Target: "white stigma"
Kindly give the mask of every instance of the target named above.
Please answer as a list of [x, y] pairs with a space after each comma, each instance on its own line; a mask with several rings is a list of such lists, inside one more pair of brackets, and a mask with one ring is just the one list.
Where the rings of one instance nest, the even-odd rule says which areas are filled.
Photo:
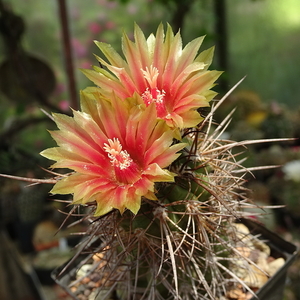
[[146, 67], [146, 70], [141, 69], [141, 70], [143, 73], [144, 77], [147, 81], [151, 89], [154, 89], [157, 85], [157, 80], [159, 73], [157, 68], [151, 65], [150, 68]]

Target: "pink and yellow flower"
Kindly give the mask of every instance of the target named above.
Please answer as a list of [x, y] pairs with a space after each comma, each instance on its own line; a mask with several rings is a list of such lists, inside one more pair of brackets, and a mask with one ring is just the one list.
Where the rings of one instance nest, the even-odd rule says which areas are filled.
[[169, 24], [165, 35], [163, 25], [159, 26], [155, 37], [152, 33], [147, 40], [140, 28], [135, 24], [134, 36], [135, 43], [129, 40], [128, 36], [124, 33], [122, 43], [125, 60], [109, 45], [101, 42], [95, 42], [108, 60], [108, 63], [100, 57], [96, 57], [102, 65], [107, 67], [108, 71], [103, 68], [95, 67], [95, 70], [83, 70], [87, 77], [97, 85], [107, 97], [113, 92], [122, 99], [133, 96], [135, 92], [141, 97], [146, 105], [155, 104], [158, 117], [165, 120], [170, 127], [185, 128], [196, 126], [202, 119], [196, 109], [209, 106], [209, 101], [216, 95], [211, 89], [221, 72], [207, 70], [212, 61], [213, 47], [197, 55], [198, 50], [202, 43], [203, 37], [195, 39], [182, 49], [182, 41], [179, 32], [175, 36]]
[[183, 143], [172, 145], [173, 132], [163, 121], [158, 119], [154, 103], [143, 109], [133, 98], [122, 101], [114, 95], [109, 101], [92, 88], [81, 93], [81, 105], [82, 111], [73, 111], [73, 117], [54, 113], [54, 119], [59, 129], [50, 133], [59, 146], [45, 150], [40, 154], [57, 162], [52, 165], [53, 168], [66, 168], [75, 171], [58, 181], [50, 192], [54, 194], [73, 194], [73, 204], [83, 204], [96, 201], [98, 206], [94, 215], [102, 215], [115, 208], [122, 213], [126, 208], [137, 214], [141, 204], [141, 197], [156, 200], [154, 182], [167, 182], [174, 181], [175, 174], [165, 169], [180, 155], [176, 153], [184, 147]]

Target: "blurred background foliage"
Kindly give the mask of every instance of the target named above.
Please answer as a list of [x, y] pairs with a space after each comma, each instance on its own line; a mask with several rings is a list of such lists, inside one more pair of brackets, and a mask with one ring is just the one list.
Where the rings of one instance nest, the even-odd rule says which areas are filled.
[[[40, 172], [39, 166], [48, 167], [50, 163], [39, 156], [38, 152], [54, 144], [46, 129], [54, 129], [52, 121], [40, 108], [48, 112], [63, 112], [70, 114], [70, 107], [76, 108], [79, 90], [92, 84], [80, 73], [80, 68], [89, 68], [98, 63], [92, 54], [101, 55], [93, 41], [97, 40], [111, 44], [117, 51], [121, 50], [120, 36], [124, 30], [133, 38], [133, 21], [139, 24], [146, 36], [155, 31], [160, 22], [170, 23], [175, 31], [180, 28], [184, 44], [199, 36], [206, 35], [202, 51], [216, 44], [216, 55], [212, 68], [226, 71], [215, 88], [221, 97], [242, 78], [247, 76], [215, 117], [218, 122], [233, 109], [237, 108], [226, 136], [237, 140], [259, 138], [300, 137], [300, 87], [299, 80], [300, 54], [300, 0], [110, 0], [0, 0], [0, 47], [0, 173], [24, 175], [31, 171], [37, 176]], [[251, 148], [247, 165], [282, 165], [282, 168], [255, 173], [256, 181], [249, 180], [249, 187], [253, 188], [253, 200], [263, 204], [284, 204], [288, 207], [278, 211], [270, 227], [283, 229], [291, 235], [290, 239], [298, 239], [300, 223], [299, 201], [300, 189], [300, 143], [298, 139], [290, 142], [262, 145]], [[16, 203], [9, 201], [21, 188], [1, 178], [1, 210], [8, 220], [16, 211]], [[299, 280], [299, 269], [293, 269], [291, 276]], [[66, 48], [66, 40], [70, 43], [71, 51]], [[66, 38], [63, 33], [67, 28], [69, 34]], [[296, 299], [292, 292], [288, 299]], [[75, 76], [70, 86], [70, 77]], [[64, 13], [62, 4], [66, 5]], [[72, 64], [66, 67], [68, 61]]]

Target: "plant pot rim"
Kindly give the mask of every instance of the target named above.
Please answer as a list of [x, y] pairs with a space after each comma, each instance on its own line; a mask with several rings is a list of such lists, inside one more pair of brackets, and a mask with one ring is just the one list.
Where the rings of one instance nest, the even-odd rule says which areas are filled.
[[258, 238], [263, 238], [264, 242], [271, 248], [271, 251], [275, 251], [280, 254], [285, 260], [284, 265], [261, 287], [250, 300], [282, 300], [285, 283], [286, 278], [287, 270], [296, 258], [299, 252], [299, 248], [295, 245], [285, 240], [274, 232], [271, 231], [265, 227], [265, 226], [258, 222], [250, 219], [243, 218], [237, 221], [243, 224], [250, 230], [251, 234], [258, 235]]

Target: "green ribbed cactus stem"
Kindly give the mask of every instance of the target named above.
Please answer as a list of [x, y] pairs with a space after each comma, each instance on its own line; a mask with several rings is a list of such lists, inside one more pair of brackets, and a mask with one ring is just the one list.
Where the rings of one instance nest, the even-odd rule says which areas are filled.
[[[119, 248], [119, 256], [124, 256], [123, 264], [130, 266], [127, 272], [130, 284], [140, 295], [146, 294], [151, 295], [150, 286], [155, 287], [155, 297], [150, 299], [171, 299], [169, 286], [174, 284], [176, 288], [172, 290], [173, 296], [179, 291], [195, 285], [199, 285], [199, 280], [203, 282], [203, 295], [207, 293], [212, 282], [216, 277], [213, 265], [216, 258], [223, 260], [222, 264], [226, 269], [228, 252], [216, 238], [214, 231], [218, 231], [219, 239], [225, 242], [227, 234], [225, 227], [217, 227], [215, 221], [218, 216], [210, 214], [214, 208], [210, 208], [204, 203], [212, 197], [207, 188], [209, 184], [209, 177], [200, 169], [186, 177], [178, 177], [175, 183], [166, 184], [158, 186], [158, 201], [144, 201], [138, 214], [134, 215], [127, 210], [123, 215], [118, 214], [117, 223], [119, 227], [119, 234], [122, 240], [121, 244], [128, 245], [124, 248]], [[124, 287], [121, 283], [116, 289], [120, 299], [126, 299]]]

